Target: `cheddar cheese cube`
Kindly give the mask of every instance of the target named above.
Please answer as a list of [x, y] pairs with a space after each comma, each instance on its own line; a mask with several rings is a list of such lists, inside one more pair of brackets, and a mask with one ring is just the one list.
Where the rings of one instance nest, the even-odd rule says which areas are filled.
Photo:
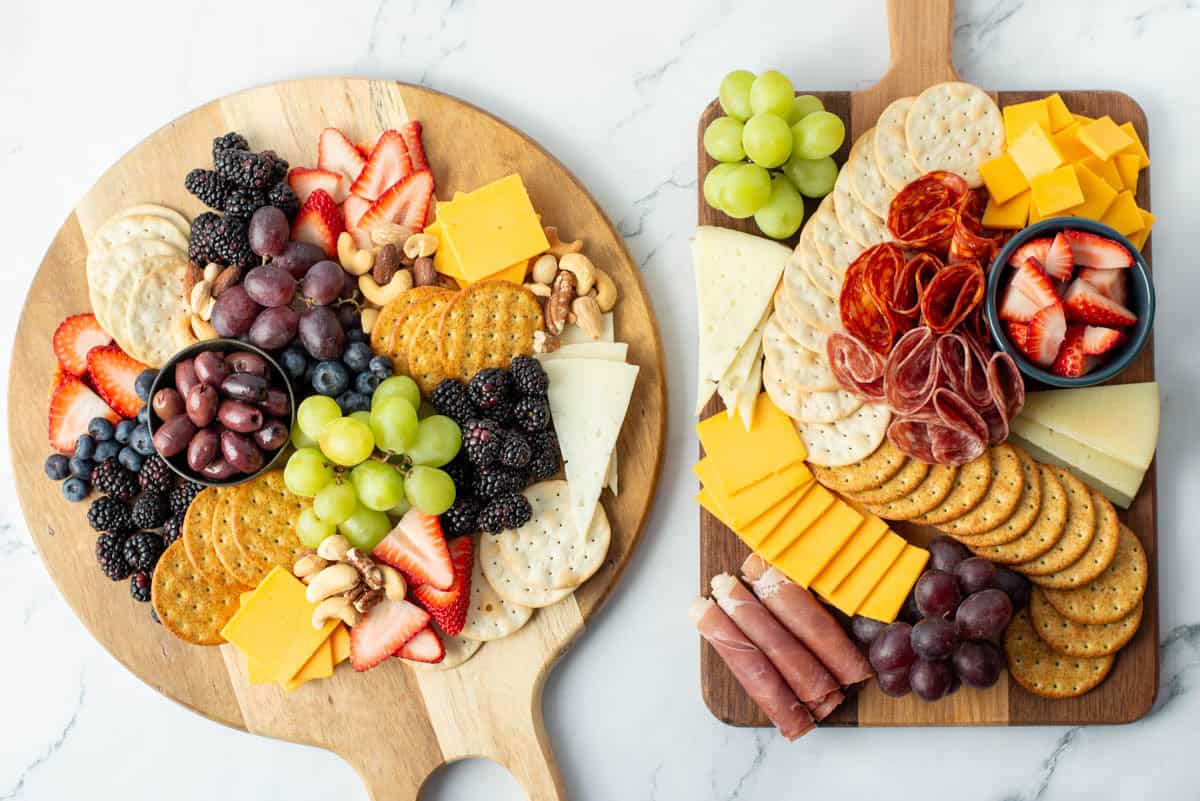
[[1092, 155], [1090, 155], [1079, 162], [1079, 166], [1085, 167], [1104, 180], [1117, 192], [1122, 191], [1125, 187], [1114, 160], [1101, 160]]
[[1122, 153], [1115, 156], [1116, 167], [1122, 181], [1122, 188], [1136, 194], [1141, 163], [1141, 157], [1135, 153]]
[[1052, 140], [1066, 163], [1075, 163], [1093, 155], [1077, 138], [1078, 131], [1082, 126], [1077, 122], [1073, 122], [1053, 135]]
[[1028, 181], [1009, 153], [1005, 152], [998, 156], [979, 165], [979, 171], [993, 201], [997, 203], [1004, 203], [1029, 188]]
[[1100, 220], [1118, 195], [1118, 191], [1112, 187], [1104, 180], [1082, 164], [1075, 165], [1076, 176], [1084, 196], [1084, 202], [1067, 210], [1068, 214], [1094, 220]]
[[1052, 132], [1048, 102], [1046, 98], [1004, 106], [1003, 115], [1006, 134], [1008, 141], [1013, 141], [1021, 135], [1032, 125], [1038, 125], [1048, 133]]
[[1008, 153], [1027, 180], [1031, 181], [1037, 177], [1053, 171], [1064, 163], [1064, 159], [1046, 131], [1039, 125], [1034, 125], [1009, 143]]
[[1052, 215], [1083, 203], [1084, 197], [1073, 165], [1066, 164], [1052, 171], [1031, 179], [1032, 199], [1042, 215]]
[[1003, 203], [997, 203], [994, 198], [990, 198], [982, 218], [983, 226], [994, 229], [1019, 229], [1025, 227], [1029, 214], [1031, 193], [1027, 190]]
[[486, 185], [447, 204], [440, 204], [437, 209], [437, 217], [444, 244], [452, 249], [462, 270], [462, 277], [470, 281], [479, 281], [547, 250], [549, 245], [540, 221], [520, 176], [513, 174]]
[[1046, 214], [1042, 214], [1038, 209], [1031, 193], [1029, 208], [1029, 218], [1028, 223], [1032, 225], [1054, 215]]
[[756, 401], [749, 432], [739, 420], [719, 413], [696, 424], [697, 435], [708, 457], [712, 459], [717, 478], [716, 487], [723, 495], [729, 496], [768, 476], [804, 460], [807, 456], [807, 452], [790, 418], [775, 405], [766, 394], [762, 392]]
[[1060, 94], [1056, 92], [1045, 98], [1049, 117], [1050, 132], [1057, 132], [1071, 125], [1075, 121], [1071, 113], [1065, 103]]
[[1106, 160], [1133, 144], [1133, 140], [1128, 134], [1121, 130], [1109, 116], [1105, 115], [1093, 122], [1083, 125], [1078, 132], [1078, 139], [1097, 157], [1102, 160]]
[[1130, 153], [1135, 153], [1139, 156], [1140, 162], [1140, 166], [1144, 168], [1149, 166], [1150, 160], [1147, 152], [1136, 130], [1131, 122], [1126, 122], [1117, 127], [1133, 140], [1133, 144], [1128, 147], [1125, 152]]
[[1144, 227], [1144, 222], [1131, 192], [1127, 190], [1119, 193], [1100, 221], [1116, 230], [1121, 234], [1126, 236]]
[[1130, 241], [1141, 251], [1144, 247], [1146, 241], [1149, 235], [1155, 219], [1155, 215], [1145, 210], [1139, 208], [1138, 210], [1143, 220], [1143, 227], [1129, 236]]

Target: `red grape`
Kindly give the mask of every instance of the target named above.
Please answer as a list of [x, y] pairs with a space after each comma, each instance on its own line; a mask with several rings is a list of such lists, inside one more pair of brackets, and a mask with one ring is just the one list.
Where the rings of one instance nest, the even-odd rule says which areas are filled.
[[223, 337], [238, 337], [248, 332], [262, 308], [252, 299], [243, 286], [237, 285], [225, 289], [215, 300], [210, 322], [219, 335]]
[[299, 324], [299, 314], [288, 306], [278, 306], [264, 310], [259, 314], [248, 333], [250, 343], [266, 350], [277, 350], [283, 348], [295, 338]]
[[943, 660], [930, 661], [922, 659], [917, 661], [910, 669], [909, 680], [913, 691], [920, 699], [931, 702], [938, 700], [946, 695], [953, 683], [953, 671], [948, 662]]
[[998, 566], [996, 570], [996, 576], [995, 585], [1008, 595], [1015, 611], [1022, 609], [1028, 605], [1031, 591], [1030, 581], [1024, 576], [1006, 567]]
[[302, 279], [311, 266], [325, 258], [324, 250], [310, 243], [298, 241], [291, 241], [286, 244], [281, 254], [272, 259], [271, 264], [286, 270], [297, 280]]
[[952, 573], [958, 563], [971, 556], [970, 552], [963, 544], [945, 534], [936, 536], [929, 544], [928, 548], [930, 555], [929, 567], [943, 572]]
[[991, 561], [981, 557], [971, 557], [960, 562], [955, 569], [955, 575], [962, 593], [967, 596], [980, 591], [995, 586], [996, 572], [995, 567]]
[[361, 312], [358, 306], [352, 303], [341, 303], [336, 308], [336, 315], [339, 322], [345, 330], [361, 327]]
[[911, 643], [911, 626], [903, 622], [894, 622], [879, 633], [870, 646], [869, 659], [876, 671], [885, 672], [900, 670], [909, 666], [915, 658]]
[[917, 607], [925, 617], [946, 617], [953, 613], [962, 598], [954, 576], [939, 570], [928, 570], [917, 581], [913, 591]]
[[313, 358], [326, 360], [339, 358], [343, 352], [345, 339], [344, 331], [335, 314], [328, 306], [316, 306], [306, 310], [300, 317], [298, 331], [300, 342]]
[[248, 228], [248, 238], [252, 251], [259, 256], [280, 256], [287, 244], [290, 231], [286, 215], [278, 208], [271, 206], [264, 206], [255, 211], [250, 220]]
[[957, 639], [957, 634], [955, 624], [943, 617], [928, 617], [917, 623], [912, 629], [911, 640], [913, 651], [922, 659], [933, 660], [949, 658], [953, 654]]
[[995, 684], [1004, 666], [1004, 657], [998, 647], [991, 642], [981, 641], [963, 641], [957, 646], [954, 652], [952, 662], [956, 672], [967, 685], [978, 688], [986, 688]]
[[877, 682], [880, 689], [884, 694], [893, 697], [900, 697], [906, 695], [911, 691], [910, 682], [910, 670], [906, 668], [898, 671], [877, 673]]
[[989, 588], [968, 596], [960, 605], [956, 613], [955, 620], [960, 636], [965, 639], [991, 639], [1000, 637], [1008, 626], [1012, 615], [1012, 604], [1007, 595], [999, 589]]
[[301, 282], [301, 291], [302, 295], [316, 305], [321, 306], [329, 305], [339, 298], [345, 286], [345, 271], [335, 262], [323, 259], [310, 267]]
[[877, 636], [881, 632], [886, 628], [886, 625], [880, 621], [860, 615], [855, 615], [851, 620], [851, 629], [853, 634], [858, 641], [865, 645], [870, 645]]
[[291, 302], [295, 288], [295, 281], [289, 272], [271, 263], [253, 268], [245, 274], [242, 284], [250, 298], [264, 307], [285, 306]]

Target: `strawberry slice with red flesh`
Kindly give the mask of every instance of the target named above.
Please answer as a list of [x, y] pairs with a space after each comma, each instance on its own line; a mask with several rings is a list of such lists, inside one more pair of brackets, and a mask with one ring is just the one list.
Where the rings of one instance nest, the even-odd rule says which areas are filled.
[[339, 235], [345, 228], [344, 218], [340, 209], [330, 194], [322, 189], [316, 189], [310, 194], [293, 223], [291, 231], [291, 239], [310, 243], [322, 248], [328, 257], [333, 258], [337, 250], [336, 242]]
[[1044, 271], [1051, 279], [1062, 282], [1069, 281], [1072, 275], [1074, 263], [1072, 253], [1069, 242], [1063, 232], [1059, 232], [1054, 238], [1044, 258], [1040, 260]]
[[1030, 324], [1026, 353], [1035, 363], [1043, 367], [1049, 367], [1054, 363], [1066, 334], [1067, 327], [1063, 304], [1055, 303], [1040, 310], [1034, 317]]
[[318, 141], [318, 168], [342, 174], [347, 178], [347, 187], [355, 181], [366, 164], [366, 160], [356, 147], [340, 130], [331, 127], [323, 130]]
[[440, 590], [428, 584], [417, 585], [413, 589], [413, 595], [417, 600], [433, 617], [440, 628], [450, 636], [455, 636], [461, 633], [465, 625], [471, 592], [471, 579], [474, 560], [473, 541], [467, 537], [460, 537], [450, 544], [449, 549], [454, 571], [454, 582], [448, 590]]
[[1051, 372], [1062, 377], [1073, 378], [1082, 376], [1086, 372], [1084, 346], [1084, 326], [1073, 325], [1068, 327], [1064, 340], [1058, 354], [1050, 368]]
[[420, 170], [429, 169], [429, 164], [424, 149], [422, 137], [422, 124], [418, 121], [411, 121], [400, 127], [400, 132], [404, 139], [412, 164], [413, 170]]
[[379, 135], [361, 140], [355, 143], [355, 147], [364, 158], [369, 160], [370, 155], [373, 151], [379, 139]]
[[135, 384], [137, 377], [150, 367], [127, 355], [120, 347], [114, 344], [91, 350], [88, 355], [88, 373], [97, 392], [110, 407], [123, 417], [130, 418], [136, 417], [142, 404], [136, 393]]
[[364, 214], [368, 211], [372, 204], [370, 200], [355, 194], [349, 194], [342, 202], [341, 206], [347, 230], [351, 230], [356, 229]]
[[302, 205], [306, 202], [313, 191], [319, 188], [338, 200], [339, 194], [344, 194], [349, 183], [339, 172], [310, 168], [297, 167], [291, 169], [288, 174], [288, 183]]
[[1086, 326], [1083, 331], [1082, 344], [1084, 353], [1093, 356], [1105, 354], [1119, 346], [1128, 340], [1128, 335], [1124, 332], [1111, 328], [1099, 326]]
[[101, 397], [86, 386], [80, 379], [68, 374], [63, 376], [52, 390], [49, 406], [48, 421], [48, 433], [50, 446], [63, 453], [73, 453], [79, 436], [87, 432], [89, 422], [94, 418], [101, 417], [115, 424], [121, 420], [120, 415], [108, 406]]
[[381, 135], [367, 163], [355, 182], [350, 188], [350, 192], [369, 201], [375, 201], [388, 189], [414, 171], [404, 139], [398, 131], [388, 130]]
[[1019, 291], [1027, 297], [1040, 309], [1059, 302], [1060, 298], [1054, 284], [1049, 275], [1044, 271], [1040, 262], [1031, 257], [1015, 270], [1011, 280], [1011, 286]]
[[430, 615], [419, 607], [405, 600], [397, 601], [385, 598], [373, 606], [350, 631], [350, 661], [358, 672], [369, 670], [397, 652], [429, 625]]
[[395, 657], [428, 664], [440, 663], [445, 658], [445, 649], [443, 643], [431, 627], [427, 627], [419, 632], [395, 653]]
[[88, 354], [94, 348], [106, 346], [112, 342], [112, 337], [102, 328], [93, 314], [87, 313], [70, 316], [61, 321], [54, 333], [52, 339], [53, 349], [59, 366], [63, 371], [80, 377], [86, 372], [88, 365]]
[[1041, 307], [1018, 289], [1015, 285], [1010, 284], [1006, 289], [1001, 301], [998, 312], [1000, 318], [1011, 323], [1027, 323], [1033, 319]]
[[1108, 238], [1088, 232], [1066, 229], [1063, 233], [1070, 245], [1074, 263], [1078, 266], [1092, 267], [1104, 269], [1122, 269], [1131, 267], [1133, 263], [1132, 255], [1122, 244]]
[[414, 508], [407, 512], [393, 530], [380, 541], [372, 551], [372, 555], [402, 572], [412, 586], [428, 584], [439, 590], [451, 590], [455, 580], [455, 569], [437, 516], [423, 514]]
[[1077, 277], [1092, 285], [1104, 296], [1122, 305], [1126, 305], [1128, 295], [1127, 270], [1121, 269], [1109, 269], [1085, 267], [1079, 270]]
[[1067, 317], [1073, 322], [1110, 327], [1122, 327], [1132, 325], [1137, 322], [1137, 316], [1126, 307], [1104, 296], [1089, 283], [1077, 278], [1068, 287], [1063, 299]]
[[407, 227], [416, 233], [423, 230], [429, 213], [434, 191], [434, 182], [432, 174], [427, 169], [414, 172], [393, 186], [381, 195], [361, 218], [358, 227], [368, 232], [382, 223], [396, 223]]
[[1029, 324], [1015, 321], [1006, 321], [1005, 326], [1006, 333], [1011, 343], [1019, 350], [1023, 353], [1027, 353], [1028, 342], [1029, 338]]
[[1016, 249], [1010, 257], [1009, 265], [1015, 268], [1020, 266], [1030, 257], [1037, 259], [1039, 263], [1044, 262], [1047, 254], [1053, 242], [1053, 237], [1042, 237], [1027, 241]]

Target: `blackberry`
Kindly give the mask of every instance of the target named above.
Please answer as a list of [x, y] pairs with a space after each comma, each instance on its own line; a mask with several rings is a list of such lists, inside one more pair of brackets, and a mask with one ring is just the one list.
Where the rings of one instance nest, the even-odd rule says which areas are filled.
[[221, 217], [213, 212], [204, 212], [193, 219], [189, 241], [188, 252], [189, 260], [194, 263], [203, 266], [218, 259], [218, 251], [214, 238], [217, 225], [221, 222]]
[[463, 432], [463, 448], [472, 464], [481, 468], [491, 465], [498, 459], [501, 445], [501, 429], [495, 421], [486, 418], [480, 419], [468, 420]]
[[123, 546], [123, 556], [130, 569], [134, 571], [151, 571], [159, 559], [164, 549], [162, 537], [154, 533], [143, 531], [128, 536], [125, 540]]
[[218, 176], [235, 186], [250, 189], [264, 189], [270, 184], [275, 162], [271, 157], [250, 152], [246, 150], [228, 149], [214, 152], [213, 157], [214, 170]]
[[131, 516], [131, 520], [135, 527], [146, 529], [158, 528], [163, 525], [171, 514], [169, 501], [166, 495], [160, 492], [152, 491], [142, 492], [133, 505]]
[[459, 496], [451, 507], [439, 517], [443, 533], [449, 538], [470, 534], [477, 530], [476, 521], [483, 507], [477, 498], [470, 496]]
[[288, 162], [280, 156], [273, 150], [262, 150], [259, 155], [268, 159], [271, 164], [271, 172], [269, 178], [269, 185], [276, 185], [286, 180], [290, 166]]
[[125, 579], [131, 574], [132, 569], [125, 558], [123, 549], [128, 538], [127, 534], [120, 532], [103, 532], [97, 539], [95, 552], [97, 561], [103, 573], [111, 580], [118, 581]]
[[164, 546], [168, 546], [177, 540], [182, 535], [182, 525], [186, 511], [175, 513], [163, 524], [162, 532], [163, 542]]
[[533, 455], [533, 449], [527, 439], [518, 432], [508, 431], [503, 434], [499, 458], [500, 464], [506, 467], [517, 469], [526, 467]]
[[534, 358], [524, 355], [518, 355], [512, 360], [509, 370], [511, 380], [518, 393], [524, 396], [542, 397], [546, 395], [549, 381], [547, 375], [539, 362]]
[[168, 497], [170, 510], [174, 514], [179, 515], [184, 513], [188, 508], [192, 500], [204, 488], [197, 483], [185, 481], [174, 489], [169, 492]]
[[164, 459], [156, 453], [144, 459], [142, 468], [137, 477], [142, 489], [164, 494], [169, 492], [174, 487], [174, 475]]
[[508, 373], [498, 368], [487, 368], [476, 373], [468, 384], [468, 394], [471, 400], [479, 410], [485, 412], [503, 404], [509, 398], [510, 384]]
[[300, 206], [299, 200], [285, 179], [271, 187], [266, 196], [267, 203], [280, 209], [285, 215], [289, 221], [293, 221], [299, 212]]
[[497, 533], [506, 530], [519, 528], [530, 520], [532, 513], [531, 506], [526, 498], [516, 493], [510, 493], [495, 498], [485, 506], [479, 515], [477, 523], [480, 528], [489, 533]]
[[547, 399], [536, 397], [525, 397], [517, 402], [513, 411], [513, 419], [522, 429], [530, 433], [537, 433], [545, 431], [551, 424], [551, 413]]
[[259, 190], [235, 188], [228, 193], [222, 208], [228, 214], [246, 217], [251, 216], [257, 209], [269, 204], [264, 194]]
[[438, 413], [451, 418], [461, 425], [466, 424], [475, 414], [473, 405], [468, 395], [467, 388], [457, 380], [448, 378], [439, 383], [433, 392], [430, 398], [432, 404]]
[[226, 201], [231, 189], [230, 185], [213, 171], [205, 169], [193, 169], [185, 176], [185, 188], [210, 208], [219, 210], [224, 208]]
[[130, 579], [130, 588], [131, 596], [136, 602], [145, 603], [151, 601], [151, 573], [146, 571], [142, 571], [133, 574]]
[[226, 150], [249, 150], [249, 144], [245, 137], [239, 133], [231, 131], [219, 137], [215, 138], [212, 143], [212, 152], [215, 160], [217, 153]]
[[90, 504], [87, 515], [89, 524], [95, 531], [127, 531], [132, 527], [129, 508], [124, 501], [112, 496], [102, 495]]
[[520, 472], [498, 467], [492, 467], [481, 470], [477, 478], [476, 487], [477, 494], [484, 499], [494, 499], [501, 496], [519, 492], [525, 486], [524, 477]]
[[561, 465], [561, 456], [556, 435], [552, 432], [544, 432], [533, 436], [533, 455], [527, 467], [530, 479], [534, 481], [548, 480], [558, 473]]
[[475, 471], [465, 453], [461, 450], [450, 463], [440, 468], [450, 476], [455, 485], [458, 496], [470, 495], [473, 490], [475, 481]]
[[219, 261], [225, 264], [243, 267], [248, 267], [259, 263], [259, 258], [253, 253], [248, 240], [248, 220], [240, 216], [227, 214], [215, 225], [212, 234], [212, 239]]
[[94, 468], [91, 480], [96, 489], [102, 493], [116, 497], [123, 501], [130, 501], [138, 493], [138, 477], [133, 473], [120, 465], [117, 459], [113, 458], [102, 462]]

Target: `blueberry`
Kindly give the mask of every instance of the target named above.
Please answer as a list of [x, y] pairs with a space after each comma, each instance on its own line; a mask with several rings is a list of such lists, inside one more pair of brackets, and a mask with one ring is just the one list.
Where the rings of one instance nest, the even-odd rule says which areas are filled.
[[125, 468], [133, 472], [140, 472], [143, 462], [143, 457], [130, 446], [126, 446], [119, 451], [118, 458], [119, 463]]
[[135, 380], [135, 392], [138, 398], [144, 402], [148, 402], [150, 398], [150, 391], [153, 383], [157, 377], [158, 371], [154, 369], [148, 369], [141, 372]]
[[320, 394], [332, 397], [338, 396], [348, 388], [350, 381], [349, 371], [341, 362], [333, 361], [322, 361], [315, 366], [311, 380], [313, 389]]
[[356, 374], [353, 387], [355, 391], [368, 396], [372, 395], [381, 382], [381, 379], [373, 373], [364, 371]]
[[393, 366], [391, 360], [386, 355], [376, 355], [371, 358], [368, 364], [368, 368], [372, 374], [377, 376], [381, 381], [393, 375]]
[[90, 492], [90, 486], [88, 482], [78, 477], [72, 477], [63, 482], [62, 491], [65, 498], [71, 502], [78, 502], [83, 500]]
[[137, 425], [136, 421], [129, 419], [123, 419], [115, 426], [114, 437], [118, 443], [125, 444], [129, 442], [132, 432]]
[[305, 373], [308, 366], [308, 359], [304, 351], [301, 347], [292, 345], [288, 347], [280, 354], [279, 361], [285, 372], [290, 378], [295, 379], [302, 377]]
[[303, 375], [303, 384], [308, 387], [312, 387], [312, 379], [316, 366], [318, 362], [309, 360]]
[[373, 355], [369, 345], [364, 342], [351, 342], [347, 345], [341, 359], [352, 372], [360, 372], [368, 369], [368, 365]]
[[345, 416], [355, 411], [370, 411], [370, 397], [361, 393], [351, 390], [341, 394], [335, 399]]
[[96, 442], [89, 436], [85, 434], [79, 436], [76, 441], [75, 456], [85, 460], [91, 460], [95, 454]]
[[94, 460], [98, 464], [116, 457], [122, 448], [122, 445], [112, 440], [107, 440], [98, 444], [95, 449]]
[[69, 459], [69, 466], [71, 474], [86, 481], [90, 481], [95, 464], [91, 459], [81, 457], [77, 455]]
[[136, 419], [138, 423], [144, 426], [148, 426], [149, 422], [149, 406], [144, 406], [139, 409]]
[[70, 474], [69, 459], [65, 456], [61, 454], [53, 454], [47, 457], [44, 467], [47, 476], [51, 479], [57, 481], [61, 481]]
[[131, 436], [130, 444], [134, 451], [143, 456], [147, 456], [152, 455], [155, 451], [151, 435], [147, 425], [141, 424], [136, 427]]
[[111, 440], [114, 434], [114, 426], [112, 422], [104, 418], [97, 417], [90, 420], [88, 427], [88, 432], [91, 437], [98, 442], [102, 442]]
[[357, 343], [361, 342], [365, 343], [367, 340], [367, 334], [360, 329], [351, 327], [345, 334], [346, 343]]

